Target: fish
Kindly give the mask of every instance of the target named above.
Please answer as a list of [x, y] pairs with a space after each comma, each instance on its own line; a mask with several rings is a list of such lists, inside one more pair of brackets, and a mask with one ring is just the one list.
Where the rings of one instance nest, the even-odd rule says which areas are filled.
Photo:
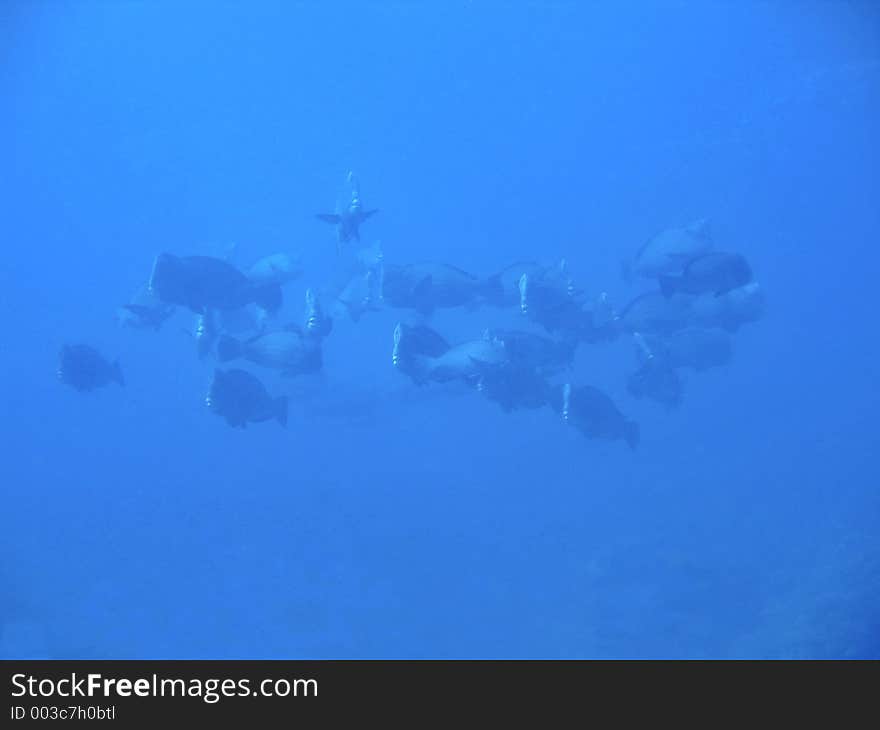
[[454, 346], [438, 357], [434, 358], [423, 358], [422, 363], [427, 379], [436, 382], [446, 382], [454, 380], [464, 380], [476, 383], [480, 377], [508, 363], [509, 359], [503, 343], [497, 340], [480, 338], [482, 339], [468, 341]]
[[663, 295], [669, 297], [678, 292], [693, 295], [699, 295], [709, 293], [719, 296], [750, 282], [752, 278], [751, 266], [742, 254], [723, 252], [710, 252], [693, 258], [687, 263], [679, 274], [666, 274], [657, 278]]
[[505, 365], [491, 369], [482, 373], [477, 382], [477, 390], [489, 400], [498, 404], [504, 412], [508, 413], [518, 409], [537, 409], [546, 405], [550, 399], [551, 388], [541, 373], [535, 368], [511, 362]]
[[335, 297], [336, 301], [353, 322], [357, 322], [368, 312], [381, 310], [377, 279], [377, 273], [373, 270], [367, 270], [366, 272], [354, 275], [340, 293]]
[[280, 371], [282, 375], [289, 377], [318, 372], [322, 367], [322, 353], [319, 341], [296, 329], [273, 331], [258, 335], [246, 340], [239, 340], [229, 335], [221, 335], [217, 343], [217, 360], [222, 363], [241, 358], [263, 367]]
[[745, 285], [731, 290], [719, 296], [708, 294], [696, 298], [691, 305], [691, 320], [695, 325], [709, 327], [718, 327], [730, 332], [736, 332], [743, 324], [754, 323], [762, 318], [766, 307], [764, 291], [756, 280]]
[[288, 400], [286, 396], [272, 397], [258, 378], [244, 370], [236, 369], [224, 370], [216, 368], [205, 401], [207, 407], [215, 414], [225, 419], [231, 427], [246, 429], [247, 424], [275, 420], [286, 428], [288, 416]]
[[560, 371], [572, 365], [577, 345], [577, 340], [567, 339], [557, 340], [521, 330], [492, 329], [484, 331], [484, 338], [497, 340], [503, 343], [507, 356], [514, 365], [539, 371], [546, 374]]
[[526, 271], [521, 274], [517, 282], [520, 309], [523, 315], [535, 310], [546, 311], [553, 311], [570, 302], [576, 293], [572, 280], [568, 273], [567, 261], [563, 258], [556, 266], [543, 268], [537, 271], [530, 272]]
[[139, 289], [129, 302], [120, 307], [118, 313], [118, 319], [121, 326], [139, 329], [150, 329], [158, 332], [165, 321], [173, 315], [175, 307], [162, 301], [151, 292], [149, 287], [145, 285]]
[[454, 266], [432, 262], [401, 265], [386, 265], [382, 267], [382, 298], [390, 307], [413, 309], [428, 317], [436, 308], [452, 308], [476, 303], [487, 289], [487, 283], [476, 276]]
[[536, 261], [519, 261], [488, 277], [485, 292], [485, 301], [488, 305], [498, 307], [519, 307], [521, 302], [520, 280], [525, 275], [534, 279], [539, 279], [543, 277], [549, 267]]
[[425, 326], [411, 327], [398, 323], [394, 331], [394, 348], [392, 352], [392, 363], [418, 384], [429, 382], [446, 382], [461, 380], [476, 384], [480, 376], [509, 362], [503, 341], [492, 338], [483, 338], [451, 346], [437, 333]]
[[317, 214], [317, 218], [322, 221], [336, 225], [337, 229], [338, 243], [345, 243], [353, 239], [360, 242], [360, 225], [369, 218], [379, 212], [377, 209], [367, 210], [363, 210], [358, 207], [352, 207], [339, 213], [329, 214]]
[[80, 392], [88, 392], [115, 383], [124, 387], [125, 382], [120, 364], [118, 360], [110, 362], [93, 347], [83, 344], [63, 345], [60, 352], [57, 374], [60, 381]]
[[623, 279], [630, 283], [635, 276], [646, 278], [656, 278], [666, 274], [676, 274], [690, 260], [711, 250], [713, 245], [709, 222], [707, 219], [699, 219], [686, 226], [664, 230], [651, 238], [640, 247], [633, 260], [622, 263]]
[[678, 294], [667, 298], [660, 291], [653, 291], [638, 296], [632, 300], [620, 311], [615, 320], [618, 330], [627, 333], [640, 332], [644, 334], [668, 334], [687, 327], [693, 319], [692, 304], [695, 298], [688, 295]]
[[360, 197], [359, 186], [353, 173], [349, 173], [348, 180], [351, 186], [351, 195], [349, 204], [342, 210], [338, 205], [335, 214], [317, 214], [317, 219], [336, 226], [337, 238], [337, 251], [341, 250], [341, 245], [352, 240], [360, 241], [360, 226], [368, 219], [380, 211], [376, 209], [364, 209]]
[[[545, 269], [537, 274], [523, 273], [518, 282], [520, 312], [552, 334], [558, 334], [571, 339], [581, 339], [591, 342], [603, 339], [604, 335], [594, 323], [594, 312], [588, 308], [583, 300], [582, 293], [576, 289], [568, 273], [567, 262], [563, 259], [556, 266]], [[612, 328], [608, 334], [614, 333]]]
[[658, 359], [651, 359], [642, 364], [636, 371], [628, 376], [626, 384], [627, 390], [632, 396], [638, 399], [647, 398], [656, 402], [671, 410], [679, 406], [683, 399], [683, 384], [681, 378], [675, 369]]
[[680, 405], [683, 399], [683, 384], [681, 378], [669, 361], [661, 357], [657, 357], [645, 337], [636, 331], [633, 335], [639, 365], [638, 369], [627, 377], [627, 391], [637, 399], [648, 398], [663, 405], [670, 410]]
[[[695, 327], [687, 327], [665, 336], [649, 336], [644, 339], [644, 345], [636, 348], [643, 362], [651, 358], [657, 358], [673, 368], [691, 368], [698, 372], [727, 364], [732, 358], [732, 345], [730, 335], [722, 329]], [[646, 351], [651, 353], [649, 358], [644, 355]]]
[[426, 360], [438, 358], [450, 350], [451, 346], [441, 335], [431, 328], [424, 325], [411, 326], [398, 322], [394, 328], [393, 335], [392, 363], [398, 370], [407, 375], [417, 384], [421, 385], [427, 381], [427, 369]]
[[637, 448], [640, 440], [640, 429], [638, 423], [627, 418], [622, 414], [609, 396], [593, 386], [580, 386], [574, 387], [569, 383], [565, 383], [555, 393], [555, 397], [551, 399], [551, 403], [560, 413], [564, 421], [572, 425], [588, 438], [614, 440], [624, 440], [633, 451]]
[[248, 270], [247, 275], [250, 280], [256, 284], [281, 286], [299, 278], [303, 272], [300, 256], [286, 253], [277, 253], [260, 259]]
[[197, 314], [202, 314], [209, 308], [220, 310], [238, 309], [253, 303], [270, 312], [278, 311], [283, 301], [281, 289], [277, 284], [266, 284], [252, 281], [233, 265], [221, 259], [205, 256], [192, 256], [178, 257], [166, 252], [156, 256], [149, 285], [151, 292], [164, 302], [186, 307]]

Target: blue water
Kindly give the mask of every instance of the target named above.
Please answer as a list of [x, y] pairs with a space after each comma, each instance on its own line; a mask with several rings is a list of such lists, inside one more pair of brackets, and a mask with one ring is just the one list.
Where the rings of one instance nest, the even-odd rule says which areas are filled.
[[[878, 361], [880, 15], [874, 2], [463, 3], [4, 3], [0, 4], [0, 185], [2, 346], [0, 388], [0, 656], [69, 658], [736, 657], [880, 657], [880, 502]], [[323, 375], [288, 381], [259, 372], [271, 390], [290, 394], [290, 422], [232, 429], [203, 405], [214, 362], [197, 360], [191, 339], [192, 315], [180, 311], [158, 334], [118, 327], [115, 312], [147, 278], [156, 253], [219, 255], [233, 243], [243, 265], [276, 251], [300, 251], [306, 273], [284, 290], [295, 318], [306, 286], [320, 287], [334, 270], [335, 234], [313, 214], [332, 211], [349, 170], [357, 170], [366, 204], [381, 211], [363, 226], [364, 243], [381, 240], [387, 262], [438, 260], [485, 276], [518, 259], [565, 257], [580, 287], [621, 305], [644, 288], [623, 282], [618, 263], [658, 230], [708, 216], [718, 244], [746, 254], [768, 298], [764, 318], [737, 331], [730, 365], [688, 377], [684, 403], [672, 412], [626, 393], [633, 348], [628, 339], [580, 348], [573, 379], [599, 387], [642, 426], [641, 446], [584, 438], [550, 410], [505, 412], [477, 394], [411, 386], [391, 365], [391, 331], [402, 314], [388, 308], [354, 323], [339, 319], [325, 345]], [[127, 383], [83, 395], [57, 382], [57, 351], [65, 342], [87, 342], [122, 362]], [[503, 313], [479, 308], [437, 312], [431, 324], [455, 341], [476, 337]]]

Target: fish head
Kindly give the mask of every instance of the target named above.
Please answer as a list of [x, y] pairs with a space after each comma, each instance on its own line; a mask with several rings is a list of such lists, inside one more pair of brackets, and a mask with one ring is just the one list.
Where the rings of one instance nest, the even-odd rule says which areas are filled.
[[392, 363], [395, 367], [399, 367], [401, 360], [400, 345], [403, 338], [403, 326], [401, 323], [397, 323], [394, 329], [393, 337]]
[[528, 273], [523, 273], [519, 278], [517, 284], [520, 296], [520, 309], [523, 314], [528, 314], [528, 300], [529, 278]]

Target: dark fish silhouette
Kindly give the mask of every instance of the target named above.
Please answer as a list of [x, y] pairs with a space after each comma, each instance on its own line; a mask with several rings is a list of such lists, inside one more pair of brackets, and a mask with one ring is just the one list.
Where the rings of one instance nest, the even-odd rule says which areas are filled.
[[222, 370], [216, 369], [205, 402], [212, 412], [224, 418], [231, 427], [245, 428], [248, 423], [276, 420], [284, 427], [287, 423], [288, 401], [287, 396], [275, 397], [270, 396], [264, 385], [254, 375], [239, 369]]
[[336, 226], [337, 236], [337, 250], [339, 250], [342, 244], [353, 240], [360, 241], [360, 225], [369, 218], [378, 212], [378, 209], [367, 210], [363, 208], [360, 197], [358, 181], [353, 173], [349, 173], [347, 180], [351, 187], [351, 197], [347, 208], [341, 211], [337, 205], [337, 212], [330, 214], [316, 214], [318, 219]]
[[649, 278], [655, 278], [668, 274], [676, 274], [689, 260], [710, 250], [713, 244], [708, 220], [700, 219], [685, 227], [668, 229], [654, 236], [641, 246], [633, 260], [622, 262], [622, 271], [624, 280], [631, 284], [634, 275]]
[[118, 360], [111, 362], [106, 359], [95, 349], [87, 345], [78, 344], [76, 345], [64, 345], [60, 352], [59, 363], [57, 374], [61, 382], [81, 392], [88, 392], [114, 382], [122, 386], [126, 385]]
[[[730, 335], [723, 330], [693, 327], [689, 327], [666, 336], [647, 336], [637, 343], [637, 355], [641, 361], [653, 358], [661, 360], [673, 368], [691, 368], [697, 371], [702, 371], [727, 364], [732, 358], [732, 344]], [[636, 337], [641, 337], [637, 332]]]
[[619, 314], [616, 320], [617, 327], [620, 331], [629, 333], [638, 332], [649, 334], [668, 334], [687, 327], [692, 317], [690, 306], [693, 298], [686, 295], [674, 296], [667, 298], [661, 292], [653, 291], [638, 296], [628, 303]]
[[162, 301], [150, 291], [149, 286], [143, 286], [128, 303], [121, 306], [118, 313], [119, 322], [122, 326], [140, 329], [151, 329], [157, 332], [164, 323], [174, 312], [174, 306]]
[[707, 294], [695, 299], [692, 306], [693, 315], [692, 319], [695, 324], [710, 327], [719, 327], [729, 332], [734, 332], [744, 324], [756, 322], [763, 316], [766, 304], [764, 292], [756, 280], [718, 296]]
[[280, 370], [282, 375], [291, 376], [317, 372], [322, 368], [322, 356], [320, 341], [303, 332], [290, 330], [281, 330], [262, 334], [244, 341], [238, 340], [232, 336], [222, 335], [217, 344], [217, 357], [220, 362], [243, 358], [264, 367]]
[[556, 340], [529, 332], [517, 330], [493, 329], [486, 332], [484, 336], [502, 341], [507, 354], [512, 363], [520, 367], [537, 370], [546, 374], [559, 371], [570, 366], [574, 358], [577, 342], [573, 339]]
[[542, 375], [534, 368], [512, 362], [496, 368], [485, 371], [478, 380], [477, 389], [487, 398], [496, 403], [507, 413], [519, 409], [534, 409], [541, 408], [549, 402], [552, 390]]
[[346, 210], [340, 213], [330, 214], [316, 214], [318, 219], [336, 226], [338, 243], [342, 244], [352, 240], [360, 241], [360, 225], [370, 217], [377, 213], [379, 209], [365, 210], [359, 207], [350, 207]]
[[640, 438], [640, 431], [638, 423], [627, 419], [608, 396], [596, 388], [589, 386], [573, 387], [569, 384], [565, 384], [554, 393], [551, 404], [562, 416], [565, 421], [573, 425], [586, 437], [614, 440], [625, 440], [631, 449], [637, 448]]
[[402, 265], [383, 266], [382, 285], [382, 297], [385, 303], [392, 307], [413, 309], [425, 315], [429, 315], [437, 308], [449, 308], [477, 303], [487, 290], [489, 284], [475, 276], [454, 266], [431, 262]]
[[488, 277], [485, 295], [485, 302], [491, 306], [504, 307], [519, 307], [521, 303], [520, 280], [523, 275], [533, 278], [541, 278], [550, 267], [534, 261], [520, 261], [506, 267], [501, 271]]
[[423, 325], [410, 326], [399, 322], [394, 329], [393, 339], [392, 364], [415, 382], [420, 385], [426, 382], [426, 369], [423, 364], [423, 358], [438, 358], [450, 350], [450, 345], [442, 336], [432, 329]]
[[749, 283], [752, 278], [751, 269], [745, 257], [739, 254], [722, 252], [710, 252], [691, 259], [684, 267], [680, 275], [663, 275], [658, 279], [662, 293], [668, 298], [677, 292], [694, 295], [710, 293], [718, 296]]
[[253, 303], [271, 312], [277, 311], [282, 303], [281, 287], [275, 283], [265, 283], [253, 281], [231, 264], [221, 259], [204, 256], [179, 257], [163, 252], [155, 260], [149, 287], [164, 302], [184, 306], [201, 315], [208, 309], [227, 310], [237, 309]]

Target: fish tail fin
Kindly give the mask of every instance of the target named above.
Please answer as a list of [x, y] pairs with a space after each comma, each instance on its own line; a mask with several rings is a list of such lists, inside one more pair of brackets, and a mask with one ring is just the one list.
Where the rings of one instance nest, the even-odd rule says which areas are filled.
[[242, 343], [238, 340], [231, 336], [223, 334], [218, 340], [216, 348], [217, 359], [221, 362], [225, 362], [236, 359], [241, 356], [243, 349]]
[[282, 427], [286, 428], [288, 420], [288, 396], [280, 396], [275, 399], [275, 418]]
[[125, 387], [125, 381], [121, 366], [119, 359], [116, 359], [113, 363], [113, 380], [121, 386]]
[[634, 421], [627, 421], [625, 425], [625, 439], [628, 445], [631, 450], [636, 450], [640, 441], [640, 427], [638, 423]]
[[678, 277], [672, 276], [659, 276], [658, 281], [661, 292], [665, 298], [669, 298], [676, 292], [678, 284]]

